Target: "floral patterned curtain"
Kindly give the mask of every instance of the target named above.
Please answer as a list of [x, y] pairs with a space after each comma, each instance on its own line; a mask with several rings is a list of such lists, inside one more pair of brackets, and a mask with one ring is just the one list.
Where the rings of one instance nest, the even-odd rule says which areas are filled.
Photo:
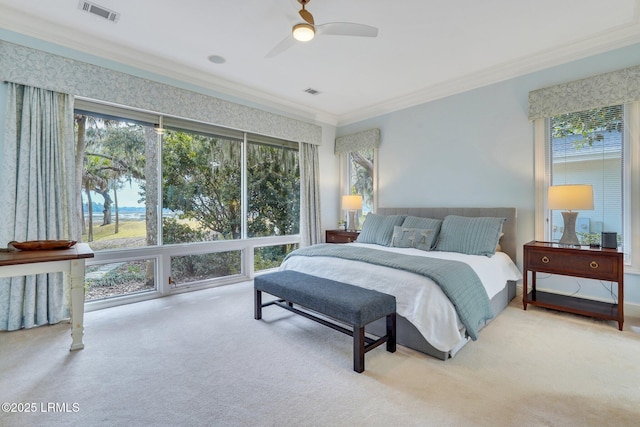
[[[8, 96], [4, 139], [2, 149], [0, 207], [3, 217], [0, 229], [0, 247], [6, 247], [9, 241], [57, 239], [78, 240], [77, 214], [75, 183], [75, 143], [73, 123], [73, 96], [7, 82]], [[68, 292], [62, 273], [55, 273], [0, 279], [0, 330], [13, 330], [58, 322], [68, 316]]]
[[307, 246], [319, 243], [322, 241], [321, 225], [320, 220], [320, 196], [318, 178], [319, 171], [318, 148], [315, 144], [300, 143], [299, 155], [300, 155], [300, 209], [301, 213], [300, 224], [301, 246]]

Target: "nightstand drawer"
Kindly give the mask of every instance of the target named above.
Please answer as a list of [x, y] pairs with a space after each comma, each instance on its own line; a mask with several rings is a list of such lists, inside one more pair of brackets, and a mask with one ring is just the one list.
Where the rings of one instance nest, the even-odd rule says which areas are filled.
[[618, 265], [617, 258], [613, 257], [598, 256], [594, 256], [590, 254], [564, 253], [557, 251], [551, 251], [530, 249], [527, 256], [528, 268], [536, 271], [566, 275], [573, 275], [603, 280], [617, 281], [619, 277]]
[[359, 232], [355, 231], [333, 230], [327, 230], [326, 233], [326, 239], [325, 239], [327, 243], [348, 243], [355, 242], [358, 237]]

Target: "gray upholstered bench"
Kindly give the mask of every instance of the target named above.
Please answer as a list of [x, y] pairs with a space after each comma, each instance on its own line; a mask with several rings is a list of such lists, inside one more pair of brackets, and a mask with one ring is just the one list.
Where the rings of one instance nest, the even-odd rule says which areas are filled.
[[[394, 296], [363, 288], [290, 270], [285, 270], [258, 276], [254, 278], [255, 308], [255, 319], [262, 319], [262, 308], [274, 304], [318, 322], [353, 337], [354, 359], [354, 370], [359, 373], [364, 371], [364, 353], [386, 342], [387, 351], [396, 352], [396, 301]], [[365, 336], [365, 326], [369, 323], [386, 316], [386, 335], [375, 339]], [[308, 310], [321, 314], [344, 324], [351, 326], [352, 330], [303, 310], [296, 308], [294, 303]], [[262, 292], [266, 292], [280, 299], [262, 304]]]

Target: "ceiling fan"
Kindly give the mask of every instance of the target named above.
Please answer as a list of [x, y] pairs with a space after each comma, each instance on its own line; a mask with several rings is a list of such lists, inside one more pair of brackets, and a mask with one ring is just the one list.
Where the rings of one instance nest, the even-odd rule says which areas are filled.
[[378, 34], [378, 28], [367, 25], [355, 23], [339, 22], [333, 22], [316, 25], [312, 14], [306, 10], [306, 6], [311, 0], [296, 0], [301, 4], [302, 8], [299, 12], [299, 14], [305, 22], [295, 24], [292, 28], [291, 34], [284, 39], [273, 48], [265, 57], [270, 58], [280, 54], [294, 45], [299, 41], [304, 42], [310, 41], [317, 35], [359, 36], [362, 37], [376, 37]]

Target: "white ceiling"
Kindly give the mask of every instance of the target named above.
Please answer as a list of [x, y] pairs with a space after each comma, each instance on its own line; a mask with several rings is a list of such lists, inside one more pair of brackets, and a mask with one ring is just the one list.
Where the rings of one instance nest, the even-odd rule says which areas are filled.
[[[329, 22], [354, 22], [378, 27], [379, 35], [373, 38], [321, 35], [306, 44], [300, 43], [274, 58], [265, 58], [266, 54], [289, 33], [292, 25], [301, 22], [297, 0], [93, 0], [97, 4], [120, 14], [118, 22], [113, 23], [78, 9], [79, 0], [0, 0], [0, 27], [212, 89], [221, 93], [305, 117], [339, 125], [392, 111], [640, 41], [640, 0], [459, 0], [437, 1], [413, 0], [311, 0], [307, 7], [318, 24]], [[214, 64], [207, 59], [211, 54], [226, 58], [225, 64]], [[321, 93], [313, 96], [304, 91], [310, 87]]]

